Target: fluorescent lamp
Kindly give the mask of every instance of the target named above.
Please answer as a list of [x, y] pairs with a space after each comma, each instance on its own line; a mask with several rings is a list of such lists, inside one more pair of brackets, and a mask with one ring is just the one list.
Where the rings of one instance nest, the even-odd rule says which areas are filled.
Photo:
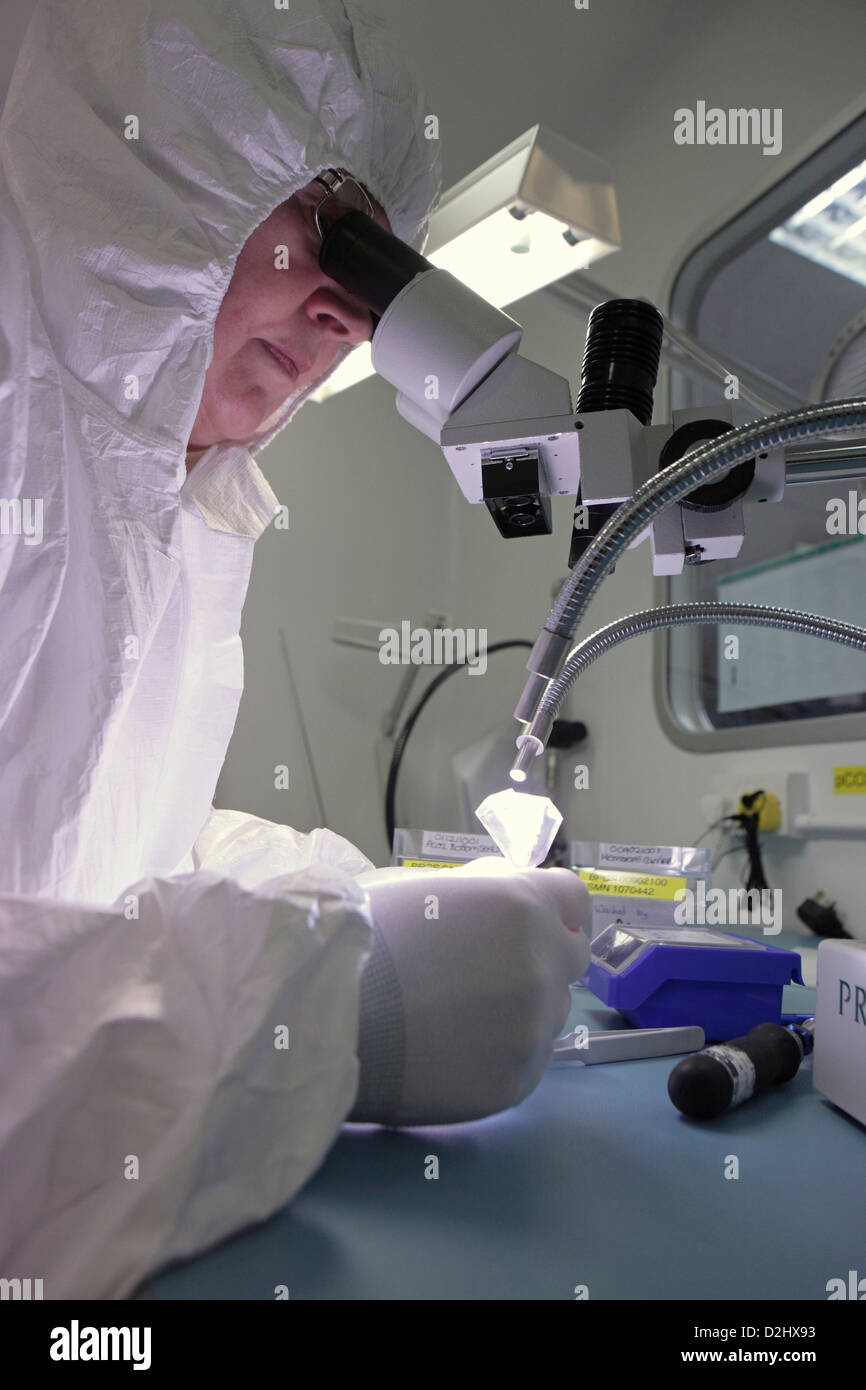
[[[609, 170], [602, 162], [552, 130], [537, 124], [455, 185], [442, 198], [432, 217], [424, 255], [431, 263], [450, 272], [496, 307], [502, 308], [619, 249], [619, 228], [614, 189]], [[322, 401], [373, 374], [369, 343], [359, 345], [310, 399]]]
[[866, 287], [866, 160], [840, 178], [769, 234], [770, 240]]

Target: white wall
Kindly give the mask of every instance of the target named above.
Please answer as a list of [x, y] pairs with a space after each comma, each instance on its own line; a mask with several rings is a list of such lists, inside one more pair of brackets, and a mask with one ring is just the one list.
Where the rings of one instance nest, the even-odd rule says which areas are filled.
[[[804, 149], [862, 93], [866, 10], [858, 0], [705, 3], [590, 0], [590, 10], [478, 0], [470, 7], [447, 0], [436, 4], [376, 4], [401, 37], [440, 120], [446, 188], [537, 120], [549, 124], [609, 161], [616, 176], [624, 250], [591, 272], [616, 293], [649, 296], [665, 309], [671, 280], [690, 246], [803, 158]], [[381, 863], [387, 858], [373, 748], [379, 722], [401, 674], [367, 653], [333, 645], [329, 635], [336, 616], [419, 622], [430, 607], [447, 612], [461, 625], [486, 627], [491, 642], [509, 637], [534, 637], [548, 615], [551, 585], [565, 574], [571, 504], [557, 500], [554, 537], [504, 542], [483, 508], [465, 505], [438, 450], [395, 415], [391, 388], [376, 379], [322, 407], [308, 405], [260, 462], [293, 516], [290, 533], [267, 532], [259, 544], [244, 625], [248, 684], [217, 801], [306, 828], [318, 822], [277, 632], [286, 631], [329, 824]], [[658, 727], [651, 696], [651, 639], [637, 639], [608, 656], [584, 677], [566, 712], [588, 723], [591, 786], [566, 807], [572, 836], [691, 843], [701, 827], [698, 799], [710, 776], [735, 755], [693, 755], [673, 747]], [[457, 676], [435, 696], [414, 734], [401, 785], [401, 823], [448, 827], [457, 816], [449, 757], [484, 732], [508, 724], [524, 678], [521, 652], [492, 657], [487, 677]], [[859, 934], [858, 845], [824, 843], [767, 852], [770, 879], [786, 891], [786, 926], [797, 902], [818, 887], [831, 887], [851, 929]], [[709, 105], [781, 107], [784, 149], [775, 159], [749, 147], [681, 147], [673, 143], [673, 111], [703, 98]], [[508, 308], [524, 327], [523, 354], [577, 382], [585, 325], [542, 293]], [[590, 611], [592, 627], [653, 601], [648, 555], [643, 547], [624, 556]], [[760, 764], [823, 770], [835, 762], [865, 760], [863, 747], [826, 745], [767, 751]], [[290, 791], [274, 790], [273, 767], [282, 762], [292, 769]]]

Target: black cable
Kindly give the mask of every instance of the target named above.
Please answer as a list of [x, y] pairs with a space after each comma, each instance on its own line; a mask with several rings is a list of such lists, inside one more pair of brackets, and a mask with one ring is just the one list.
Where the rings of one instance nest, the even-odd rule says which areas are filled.
[[721, 817], [708, 825], [705, 830], [698, 839], [694, 841], [694, 847], [698, 847], [705, 838], [715, 829], [728, 821], [735, 820], [734, 816], [729, 814]]
[[[389, 852], [392, 850], [395, 825], [395, 810], [397, 778], [408, 739], [424, 707], [435, 691], [446, 680], [464, 668], [464, 663], [449, 667], [434, 678], [410, 713], [395, 740], [386, 784], [385, 799], [385, 818]], [[513, 639], [494, 644], [486, 649], [487, 655], [509, 648], [520, 647], [532, 649], [533, 643], [524, 639]]]
[[730, 855], [741, 851], [744, 847], [743, 841], [740, 841], [726, 849], [714, 859], [710, 866], [710, 872], [713, 873], [724, 859]]
[[703, 839], [724, 822], [724, 820], [728, 818], [723, 816], [708, 825], [705, 830], [698, 839], [695, 840], [694, 847], [698, 847]]
[[[700, 846], [701, 842], [718, 827], [725, 825], [731, 822], [738, 823], [738, 818], [732, 814], [727, 814], [720, 817], [708, 825], [705, 830], [695, 842], [695, 847]], [[742, 848], [744, 843], [740, 841], [726, 849], [715, 857], [711, 856], [709, 871], [712, 874], [724, 858]]]

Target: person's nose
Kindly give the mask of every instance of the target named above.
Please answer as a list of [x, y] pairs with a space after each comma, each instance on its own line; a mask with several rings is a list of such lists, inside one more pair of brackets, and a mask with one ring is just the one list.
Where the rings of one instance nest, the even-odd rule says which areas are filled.
[[354, 345], [370, 339], [373, 325], [370, 310], [355, 296], [343, 290], [333, 281], [329, 280], [316, 289], [309, 297], [307, 303], [307, 315], [318, 327], [323, 335], [333, 340], [335, 344], [350, 343]]

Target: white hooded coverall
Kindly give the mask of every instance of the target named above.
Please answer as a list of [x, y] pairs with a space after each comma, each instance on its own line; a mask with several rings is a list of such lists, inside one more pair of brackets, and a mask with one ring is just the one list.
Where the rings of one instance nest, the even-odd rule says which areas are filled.
[[0, 128], [0, 1276], [43, 1280], [44, 1297], [123, 1298], [153, 1269], [199, 1250], [280, 1208], [313, 1174], [351, 1109], [357, 1086], [358, 978], [371, 947], [369, 900], [353, 877], [372, 865], [344, 839], [321, 828], [310, 834], [210, 806], [243, 689], [239, 625], [255, 541], [279, 508], [253, 457], [282, 428], [312, 388], [289, 400], [246, 447], [213, 445], [187, 475], [185, 455], [212, 350], [213, 324], [244, 240], [282, 202], [329, 166], [349, 168], [383, 206], [397, 235], [421, 251], [440, 182], [437, 142], [425, 139], [424, 104], [375, 19], [348, 0], [112, 0], [1, 0], [0, 81], [9, 80]]

